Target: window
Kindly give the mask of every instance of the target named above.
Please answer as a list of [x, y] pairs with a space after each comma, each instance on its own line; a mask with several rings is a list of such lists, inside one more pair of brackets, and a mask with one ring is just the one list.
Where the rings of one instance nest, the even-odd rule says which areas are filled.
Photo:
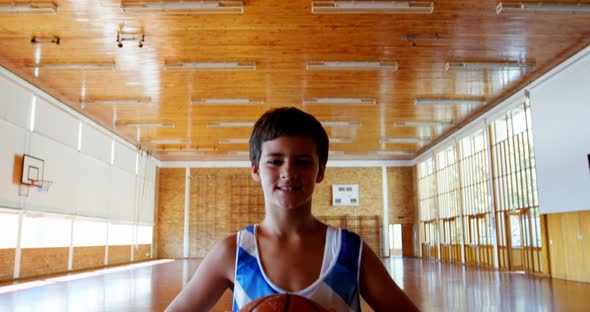
[[115, 245], [133, 245], [133, 227], [131, 224], [111, 223], [108, 229], [108, 245], [112, 246]]
[[16, 248], [17, 243], [19, 218], [18, 214], [0, 212], [0, 249], [9, 249]]
[[107, 223], [104, 221], [80, 220], [74, 220], [74, 235], [73, 244], [75, 246], [105, 246], [107, 241]]
[[23, 223], [21, 248], [38, 248], [61, 247], [70, 247], [71, 222], [72, 222], [70, 218], [47, 215], [43, 213], [28, 213], [24, 215]]

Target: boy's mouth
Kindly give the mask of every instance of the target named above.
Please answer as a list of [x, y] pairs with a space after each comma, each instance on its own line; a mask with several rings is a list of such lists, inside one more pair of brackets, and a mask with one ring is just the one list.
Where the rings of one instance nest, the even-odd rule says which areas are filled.
[[302, 189], [303, 188], [299, 186], [285, 185], [283, 186], [277, 186], [276, 188], [281, 191], [297, 191]]

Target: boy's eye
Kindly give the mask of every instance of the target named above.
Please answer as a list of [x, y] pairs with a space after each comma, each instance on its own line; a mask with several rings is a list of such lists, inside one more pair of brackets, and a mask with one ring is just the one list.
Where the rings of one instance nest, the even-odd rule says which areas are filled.
[[267, 164], [274, 165], [280, 165], [281, 161], [278, 159], [269, 159], [268, 161], [267, 159]]

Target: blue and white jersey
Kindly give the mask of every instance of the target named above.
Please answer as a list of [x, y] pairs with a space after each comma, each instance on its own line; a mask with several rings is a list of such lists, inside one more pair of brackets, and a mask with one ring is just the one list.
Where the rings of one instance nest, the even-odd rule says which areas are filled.
[[[290, 293], [308, 298], [328, 309], [336, 311], [360, 311], [359, 282], [359, 275], [362, 250], [362, 241], [358, 235], [349, 231], [328, 226], [326, 236], [323, 261], [320, 275], [317, 280], [305, 289]], [[251, 301], [264, 296], [280, 293], [288, 293], [272, 282], [266, 275], [260, 262], [256, 237], [256, 225], [251, 225], [237, 233], [237, 249], [233, 296], [233, 311], [238, 311]]]

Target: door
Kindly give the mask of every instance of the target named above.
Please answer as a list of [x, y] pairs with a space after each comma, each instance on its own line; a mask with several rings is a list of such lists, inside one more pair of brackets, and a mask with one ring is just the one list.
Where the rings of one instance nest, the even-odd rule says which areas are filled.
[[520, 211], [513, 211], [508, 213], [508, 217], [507, 236], [509, 240], [510, 271], [521, 271], [524, 269], [523, 262], [523, 239], [522, 215]]

